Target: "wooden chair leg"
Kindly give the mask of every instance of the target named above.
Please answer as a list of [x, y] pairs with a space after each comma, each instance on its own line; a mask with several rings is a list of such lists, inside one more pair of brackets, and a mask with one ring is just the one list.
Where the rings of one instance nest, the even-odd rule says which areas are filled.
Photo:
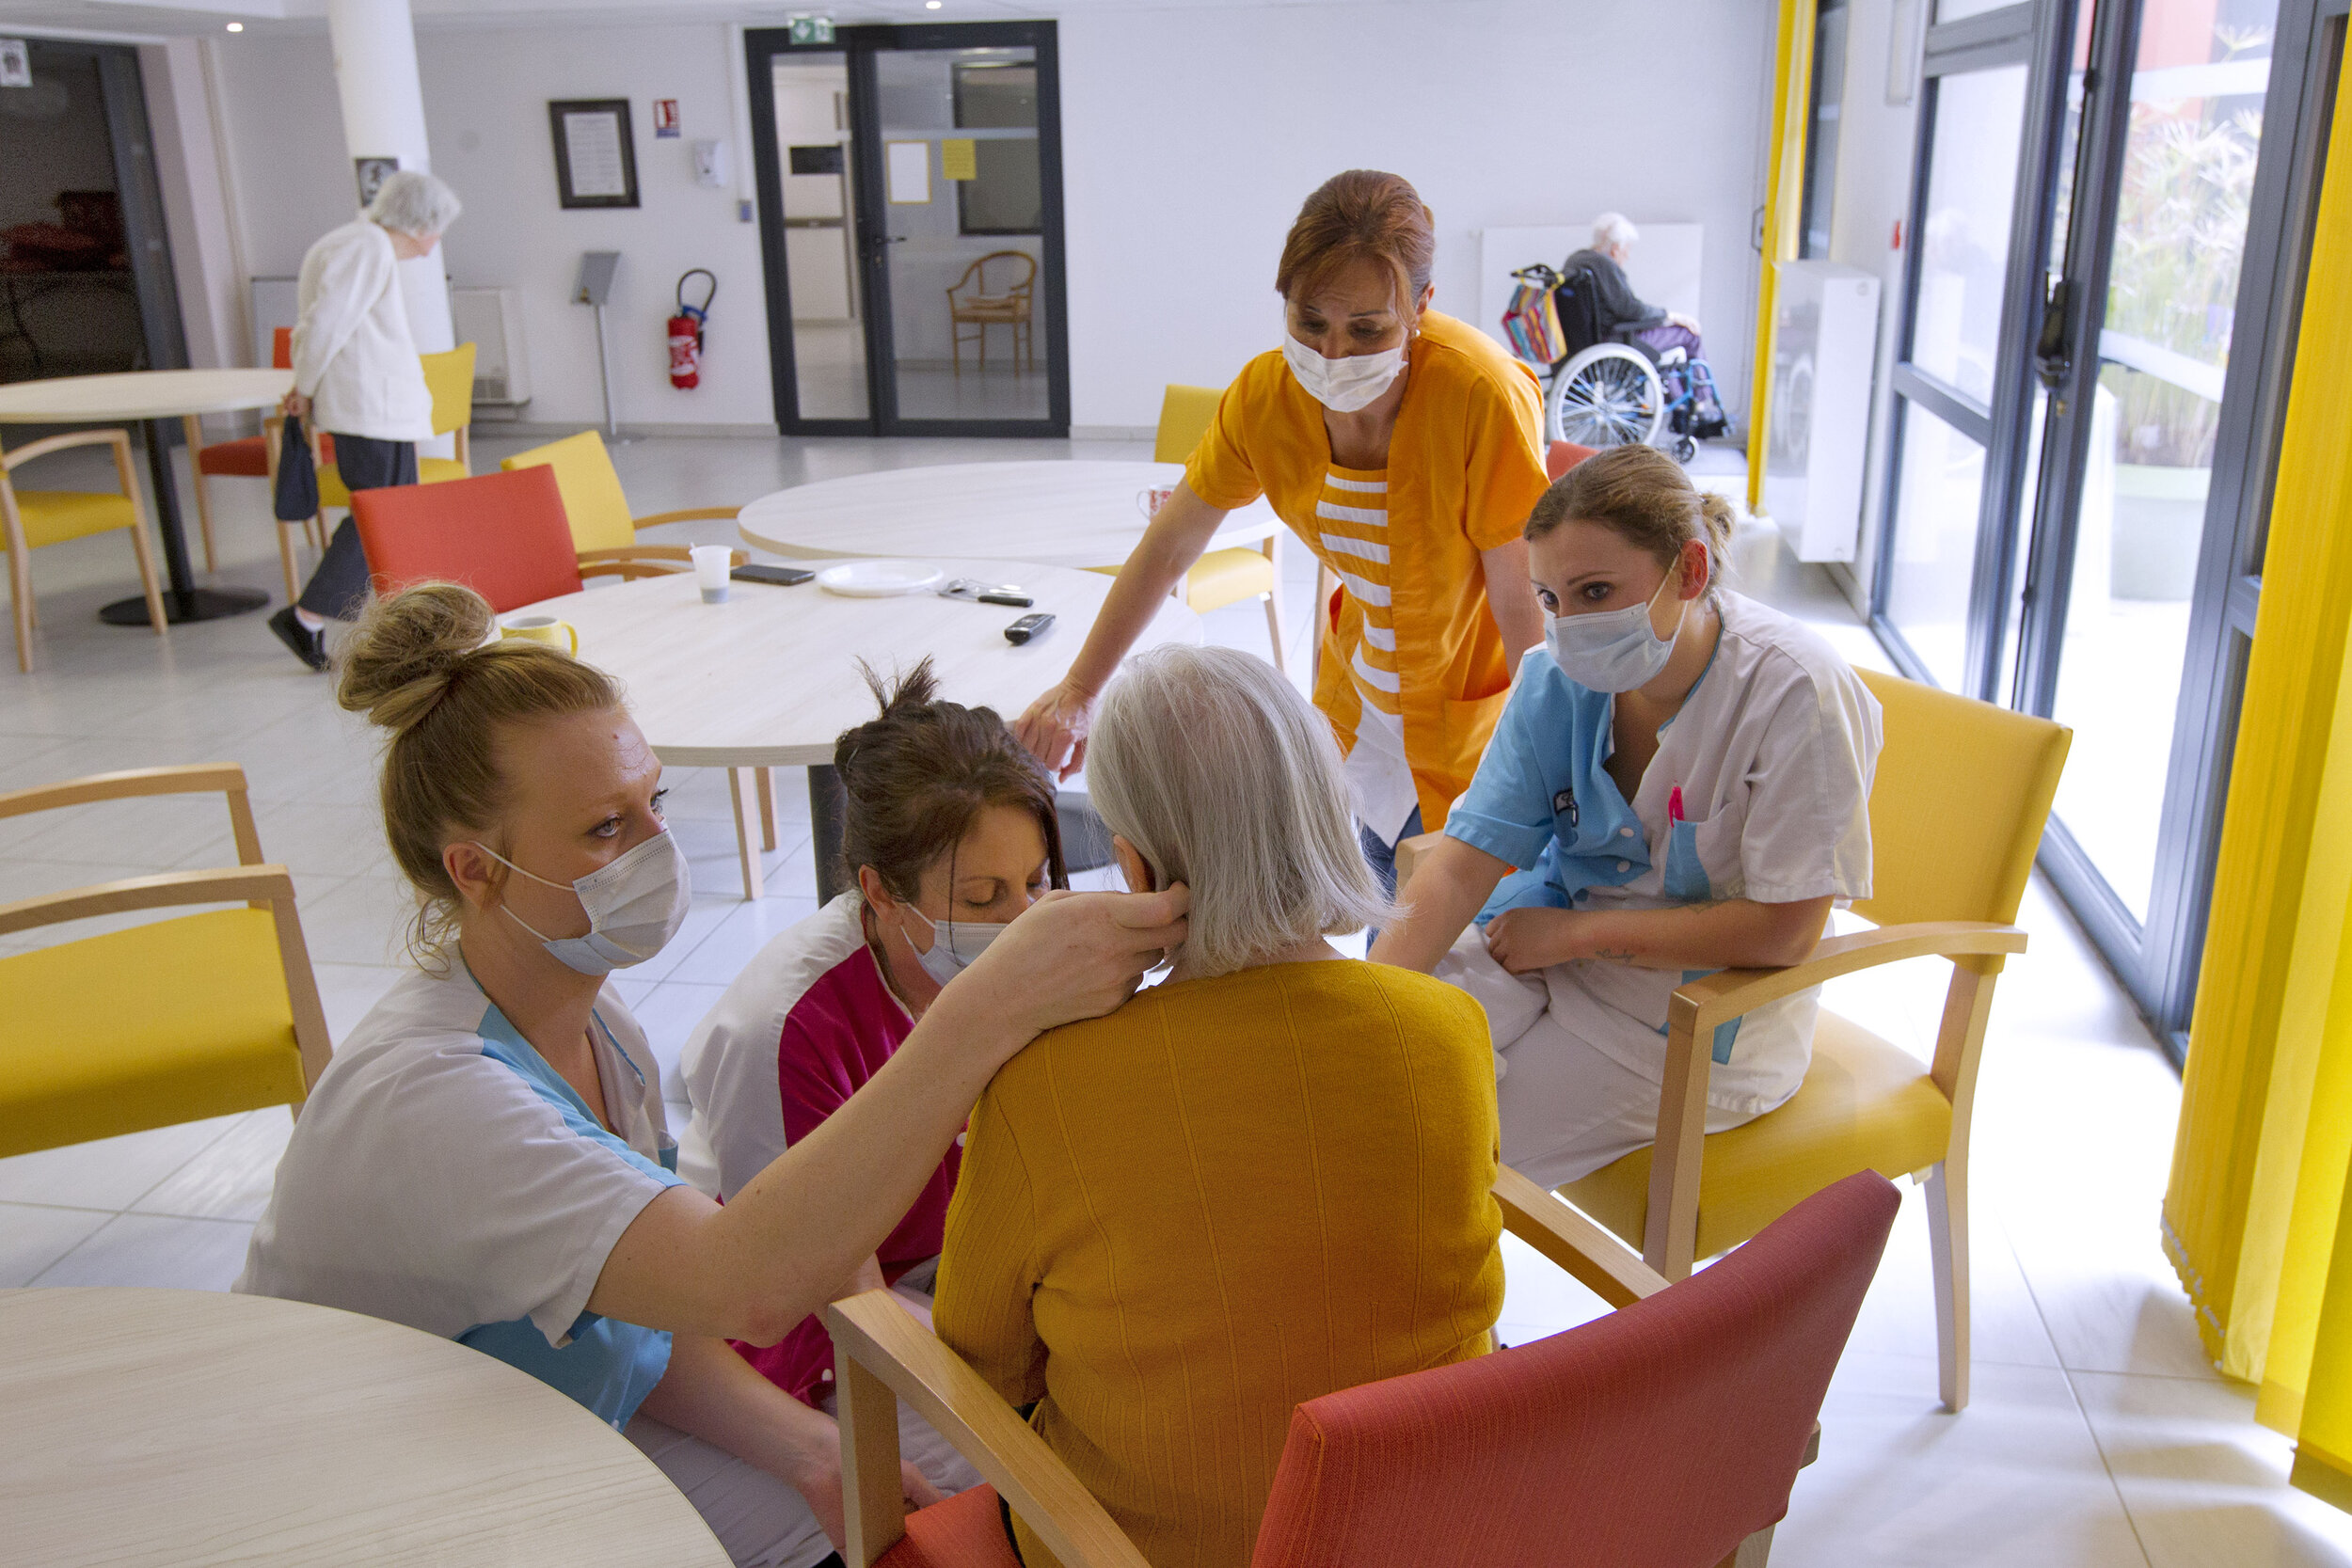
[[754, 769], [762, 834], [762, 848], [771, 852], [777, 848], [777, 806], [772, 768], [764, 767]]
[[1964, 1408], [1969, 1397], [1970, 1358], [1968, 1225], [1963, 1151], [1953, 1149], [1931, 1171], [1926, 1184], [1939, 1345], [1939, 1391], [1946, 1410], [1956, 1413]]
[[1733, 1555], [1725, 1559], [1719, 1568], [1766, 1568], [1770, 1549], [1775, 1527], [1769, 1526], [1746, 1538]]
[[764, 892], [764, 871], [759, 851], [754, 847], [751, 831], [753, 810], [746, 797], [753, 784], [747, 775], [751, 769], [730, 768], [727, 771], [745, 896], [747, 900], [757, 900]]
[[207, 481], [200, 466], [202, 436], [199, 418], [187, 414], [183, 420], [207, 573], [217, 570], [213, 521], [210, 511]]
[[297, 526], [276, 521], [274, 528], [278, 542], [288, 603], [292, 604], [299, 599], [301, 588], [289, 530]]
[[849, 1541], [842, 1561], [870, 1568], [905, 1535], [904, 1510], [899, 1483], [900, 1453], [897, 1397], [887, 1385], [846, 1354], [835, 1355], [838, 1429], [845, 1454], [842, 1505]]
[[26, 549], [12, 549], [8, 552], [9, 570], [11, 604], [16, 645], [22, 673], [29, 673], [33, 671], [33, 652], [32, 636], [35, 626]]
[[143, 520], [129, 531], [136, 558], [143, 594], [155, 635], [162, 637], [167, 634], [168, 625], [162, 600], [152, 550], [147, 539]]
[[1273, 651], [1273, 661], [1279, 670], [1287, 674], [1286, 654], [1284, 643], [1284, 620], [1279, 534], [1267, 537], [1261, 548], [1271, 565], [1273, 586], [1263, 599]]

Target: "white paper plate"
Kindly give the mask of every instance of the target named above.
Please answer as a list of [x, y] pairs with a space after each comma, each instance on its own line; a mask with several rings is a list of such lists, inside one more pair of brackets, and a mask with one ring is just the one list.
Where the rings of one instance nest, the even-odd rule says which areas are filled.
[[898, 596], [920, 593], [936, 585], [945, 574], [940, 568], [915, 561], [877, 561], [848, 563], [820, 570], [816, 578], [820, 588], [844, 596], [871, 597]]

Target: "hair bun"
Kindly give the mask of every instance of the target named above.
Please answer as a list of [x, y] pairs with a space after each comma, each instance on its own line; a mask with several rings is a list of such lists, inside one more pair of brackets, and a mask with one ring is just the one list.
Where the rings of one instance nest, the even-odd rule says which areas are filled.
[[438, 704], [452, 681], [483, 645], [496, 622], [488, 603], [471, 590], [454, 583], [437, 582], [416, 585], [374, 603], [362, 617], [340, 656], [339, 704], [348, 711], [364, 711], [371, 722], [398, 734], [411, 728]]

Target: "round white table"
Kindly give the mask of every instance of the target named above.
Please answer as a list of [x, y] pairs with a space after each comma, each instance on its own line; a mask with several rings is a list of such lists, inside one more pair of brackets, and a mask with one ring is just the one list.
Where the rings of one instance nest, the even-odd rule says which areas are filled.
[[[1182, 465], [1126, 461], [1025, 461], [932, 466], [887, 470], [812, 483], [758, 498], [743, 508], [737, 523], [747, 543], [783, 555], [808, 559], [924, 556], [947, 548], [975, 559], [1028, 562], [1076, 568], [1115, 567], [1125, 562], [1141, 540], [1148, 522], [1136, 499], [1146, 489], [1173, 485], [1183, 475]], [[1263, 499], [1229, 515], [1208, 547], [1216, 550], [1278, 537], [1284, 527]]]
[[[861, 658], [885, 676], [930, 656], [944, 698], [971, 706], [987, 705], [1009, 721], [1066, 673], [1114, 580], [1103, 574], [998, 560], [939, 559], [943, 586], [960, 577], [1019, 584], [1036, 602], [1029, 610], [940, 598], [933, 591], [889, 598], [846, 598], [811, 583], [790, 588], [736, 581], [727, 604], [704, 606], [691, 573], [655, 577], [542, 601], [512, 613], [555, 615], [579, 633], [579, 657], [623, 680], [634, 717], [664, 765], [728, 768], [747, 898], [760, 896], [763, 874], [754, 838], [744, 771], [805, 765], [809, 777], [818, 896], [834, 895], [840, 841], [842, 789], [831, 763], [839, 734], [876, 716], [876, 705], [857, 666]], [[1138, 640], [1136, 648], [1201, 641], [1200, 616], [1171, 598]], [[1015, 647], [1002, 634], [1016, 618], [1040, 611], [1057, 617], [1047, 633]], [[760, 791], [763, 840], [773, 848], [772, 805]]]
[[636, 1447], [573, 1400], [525, 1373], [468, 1347], [388, 1322], [302, 1303], [207, 1291], [112, 1288], [0, 1291], [0, 1559], [45, 1565], [387, 1564], [727, 1567], [728, 1558], [691, 1505]]
[[[254, 610], [268, 602], [266, 594], [243, 588], [198, 588], [194, 583], [180, 513], [177, 484], [170, 461], [167, 421], [192, 416], [275, 407], [293, 388], [293, 373], [285, 370], [224, 369], [144, 371], [46, 379], [0, 386], [0, 424], [110, 424], [141, 421], [169, 583], [163, 595], [167, 619], [173, 624], [213, 619]], [[143, 597], [135, 596], [105, 605], [100, 614], [108, 624], [145, 626], [151, 622]]]

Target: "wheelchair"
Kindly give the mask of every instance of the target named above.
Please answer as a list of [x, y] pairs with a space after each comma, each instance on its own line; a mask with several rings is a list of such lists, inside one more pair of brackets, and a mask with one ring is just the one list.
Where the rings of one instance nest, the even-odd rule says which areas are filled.
[[1513, 272], [1514, 278], [1549, 291], [1560, 326], [1563, 351], [1537, 377], [1544, 384], [1547, 439], [1597, 448], [1630, 444], [1661, 444], [1661, 436], [1670, 436], [1672, 455], [1685, 464], [1695, 455], [1697, 437], [1721, 435], [1725, 426], [1711, 367], [1703, 359], [1691, 359], [1680, 346], [1659, 353], [1643, 344], [1602, 337], [1581, 272], [1569, 276], [1541, 263]]

